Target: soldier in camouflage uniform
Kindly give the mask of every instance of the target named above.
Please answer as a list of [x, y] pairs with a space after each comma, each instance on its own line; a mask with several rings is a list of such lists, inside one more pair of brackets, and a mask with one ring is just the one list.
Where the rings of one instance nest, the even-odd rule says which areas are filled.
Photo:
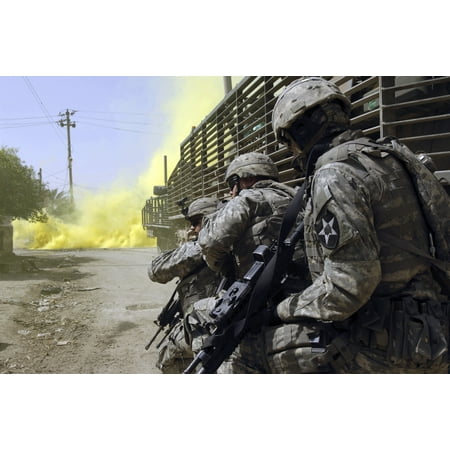
[[194, 357], [191, 348], [191, 338], [187, 335], [183, 321], [191, 310], [194, 303], [202, 298], [213, 296], [220, 281], [220, 275], [209, 269], [202, 258], [201, 250], [196, 238], [200, 229], [203, 217], [216, 211], [219, 203], [216, 199], [204, 197], [196, 200], [190, 204], [185, 218], [191, 223], [190, 232], [192, 238], [177, 248], [163, 253], [151, 261], [148, 270], [149, 277], [153, 282], [166, 283], [177, 277], [180, 279], [177, 288], [177, 293], [179, 297], [179, 305], [182, 318], [172, 330], [161, 346], [157, 366], [163, 373], [182, 373]]
[[[215, 271], [226, 274], [229, 267], [236, 266], [236, 278], [242, 277], [254, 263], [253, 252], [259, 244], [271, 246], [276, 242], [282, 217], [295, 192], [292, 188], [278, 182], [278, 171], [274, 163], [268, 156], [258, 153], [248, 153], [239, 156], [232, 161], [226, 172], [226, 181], [230, 188], [232, 199], [218, 212], [204, 219], [203, 227], [199, 234], [199, 243], [208, 266]], [[218, 373], [268, 373], [269, 369], [265, 360], [264, 333], [255, 333], [249, 332], [229, 358], [219, 368]]]
[[[287, 328], [303, 323], [313, 328], [311, 343], [300, 346], [287, 342], [277, 347], [277, 340], [273, 341], [271, 367], [277, 372], [326, 371], [327, 366], [333, 371], [344, 373], [441, 373], [447, 371], [448, 320], [446, 310], [449, 296], [438, 283], [434, 266], [438, 263], [433, 252], [427, 220], [411, 177], [404, 163], [407, 159], [425, 178], [431, 197], [441, 202], [443, 243], [448, 242], [450, 206], [445, 192], [429, 171], [411, 158], [412, 153], [404, 149], [404, 162], [394, 148], [363, 138], [361, 132], [349, 130], [350, 101], [334, 84], [318, 77], [295, 80], [279, 97], [273, 111], [273, 128], [278, 140], [290, 147], [296, 159], [305, 158], [308, 184], [305, 197], [305, 242], [312, 284], [301, 292], [290, 295], [277, 305], [275, 315]], [[313, 357], [315, 365], [308, 366]]]

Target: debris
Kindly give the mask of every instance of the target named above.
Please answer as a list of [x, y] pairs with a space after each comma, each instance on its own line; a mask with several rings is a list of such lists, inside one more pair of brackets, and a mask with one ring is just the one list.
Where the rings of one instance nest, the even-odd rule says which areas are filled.
[[87, 288], [80, 288], [76, 290], [78, 291], [91, 291], [100, 289], [100, 287], [89, 287]]
[[36, 338], [37, 337], [38, 338], [51, 336], [51, 333], [49, 332], [46, 332], [42, 333], [37, 334]]
[[31, 331], [30, 330], [22, 329], [23, 330], [18, 330], [17, 333], [21, 335], [27, 335], [31, 333]]
[[72, 255], [65, 257], [63, 261], [56, 267], [60, 268], [69, 267], [74, 265], [74, 261]]
[[61, 292], [62, 290], [62, 288], [57, 286], [52, 285], [48, 285], [41, 290], [41, 295], [48, 295], [57, 294]]
[[63, 346], [68, 344], [70, 342], [68, 341], [59, 341], [55, 344], [58, 346]]

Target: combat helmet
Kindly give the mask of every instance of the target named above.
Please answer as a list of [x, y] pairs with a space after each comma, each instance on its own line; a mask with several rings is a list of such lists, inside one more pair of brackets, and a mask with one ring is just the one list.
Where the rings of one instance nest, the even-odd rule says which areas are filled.
[[196, 216], [203, 215], [207, 215], [212, 213], [216, 211], [218, 203], [216, 199], [209, 197], [203, 197], [195, 200], [189, 205], [188, 210], [186, 215], [186, 219], [189, 220]]
[[272, 114], [272, 127], [277, 139], [283, 143], [283, 131], [288, 129], [297, 121], [302, 118], [306, 111], [308, 111], [317, 106], [321, 106], [336, 101], [340, 102], [343, 110], [346, 115], [350, 116], [351, 105], [350, 101], [340, 90], [335, 84], [320, 77], [306, 77], [295, 80], [282, 91], [275, 104]]
[[229, 185], [229, 180], [233, 177], [243, 178], [260, 176], [278, 181], [279, 177], [278, 169], [270, 157], [264, 154], [255, 152], [250, 152], [238, 156], [231, 162], [227, 169], [225, 176], [225, 180]]

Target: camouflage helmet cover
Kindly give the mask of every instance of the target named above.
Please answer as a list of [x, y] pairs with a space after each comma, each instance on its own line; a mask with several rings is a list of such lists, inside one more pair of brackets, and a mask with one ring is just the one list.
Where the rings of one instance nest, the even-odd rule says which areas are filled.
[[308, 109], [334, 101], [339, 101], [342, 105], [345, 113], [350, 114], [351, 104], [349, 100], [335, 84], [320, 77], [307, 77], [295, 80], [289, 85], [285, 89], [279, 96], [275, 104], [272, 114], [272, 126], [277, 139], [280, 140], [282, 131], [290, 128]]
[[227, 169], [225, 176], [226, 183], [231, 176], [236, 175], [240, 178], [244, 178], [258, 176], [264, 176], [278, 181], [279, 177], [278, 171], [276, 166], [270, 157], [264, 154], [255, 152], [250, 152], [238, 156], [231, 162]]
[[212, 213], [216, 211], [218, 203], [216, 199], [209, 197], [203, 197], [195, 200], [189, 205], [188, 210], [186, 215], [186, 219], [190, 219], [193, 217], [200, 215], [207, 215]]

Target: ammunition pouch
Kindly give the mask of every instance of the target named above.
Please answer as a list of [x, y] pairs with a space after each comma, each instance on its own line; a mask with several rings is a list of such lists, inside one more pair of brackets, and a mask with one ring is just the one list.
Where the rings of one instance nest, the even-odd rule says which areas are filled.
[[387, 368], [392, 372], [415, 371], [440, 371], [447, 366], [448, 344], [448, 320], [447, 303], [434, 300], [421, 300], [408, 296], [394, 298], [373, 298], [349, 320], [347, 330], [339, 335], [331, 344], [330, 349], [332, 356], [333, 364], [337, 371], [350, 371], [358, 352], [368, 356], [379, 363], [380, 371], [383, 371], [382, 367]]

